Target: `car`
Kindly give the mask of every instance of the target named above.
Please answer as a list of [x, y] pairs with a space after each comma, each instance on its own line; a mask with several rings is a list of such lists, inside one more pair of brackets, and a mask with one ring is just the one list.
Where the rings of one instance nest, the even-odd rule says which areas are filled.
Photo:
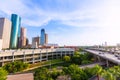
[[120, 60], [120, 57], [117, 58]]
[[119, 55], [117, 54], [115, 54], [115, 57], [119, 57]]

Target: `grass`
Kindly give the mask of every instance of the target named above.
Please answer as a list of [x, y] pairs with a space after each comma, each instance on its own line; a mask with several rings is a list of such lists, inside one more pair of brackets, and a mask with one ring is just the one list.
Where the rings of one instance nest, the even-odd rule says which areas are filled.
[[53, 64], [62, 63], [64, 61], [61, 59], [55, 59], [53, 60], [45, 61], [33, 64], [32, 65], [31, 63], [29, 68], [40, 67], [46, 65], [47, 66]]

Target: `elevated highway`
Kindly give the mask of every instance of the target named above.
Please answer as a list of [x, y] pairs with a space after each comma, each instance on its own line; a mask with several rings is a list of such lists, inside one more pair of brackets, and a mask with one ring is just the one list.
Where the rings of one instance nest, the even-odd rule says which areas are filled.
[[116, 55], [109, 52], [105, 52], [98, 50], [84, 49], [85, 51], [97, 56], [97, 57], [102, 58], [106, 60], [108, 66], [108, 61], [114, 63], [118, 65], [120, 65], [120, 57], [118, 56], [119, 57], [115, 56]]

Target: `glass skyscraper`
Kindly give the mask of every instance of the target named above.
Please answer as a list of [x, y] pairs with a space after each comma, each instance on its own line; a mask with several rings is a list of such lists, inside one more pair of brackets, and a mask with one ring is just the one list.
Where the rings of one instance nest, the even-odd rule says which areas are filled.
[[11, 33], [11, 37], [10, 44], [10, 48], [17, 48], [18, 46], [18, 39], [20, 36], [20, 29], [21, 23], [21, 19], [18, 15], [14, 14], [12, 14], [11, 19], [12, 24]]
[[40, 43], [42, 45], [46, 44], [45, 43], [45, 30], [43, 29], [41, 29], [41, 37], [40, 40], [41, 38]]

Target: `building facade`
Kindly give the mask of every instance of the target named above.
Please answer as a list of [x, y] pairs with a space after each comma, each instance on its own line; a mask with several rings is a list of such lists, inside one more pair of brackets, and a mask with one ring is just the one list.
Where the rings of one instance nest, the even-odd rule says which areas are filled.
[[0, 18], [0, 39], [2, 40], [0, 45], [2, 46], [2, 50], [3, 49], [9, 48], [10, 44], [10, 40], [11, 28], [11, 21], [5, 18]]
[[2, 39], [0, 39], [0, 50], [2, 50]]
[[32, 40], [32, 48], [38, 48], [40, 43], [40, 37], [39, 36], [37, 37], [33, 37]]
[[17, 48], [20, 43], [19, 40], [20, 42], [20, 29], [21, 23], [21, 19], [18, 15], [14, 14], [12, 14], [11, 19], [12, 23], [11, 34], [10, 47], [11, 48]]
[[53, 59], [61, 59], [65, 56], [67, 55], [68, 56], [73, 56], [74, 52], [74, 49], [68, 48], [57, 48], [53, 49], [30, 49], [16, 50], [18, 51], [14, 50], [10, 51], [12, 50], [7, 51], [9, 50], [1, 52], [0, 53], [0, 66], [2, 66], [7, 63], [17, 61], [21, 61], [29, 63], [35, 63], [43, 61], [45, 61]]
[[26, 46], [26, 28], [22, 27], [21, 26], [21, 30], [20, 41], [20, 46], [21, 48]]
[[43, 29], [41, 29], [41, 36], [40, 45], [42, 45], [42, 47], [45, 43], [45, 30]]
[[48, 44], [48, 34], [45, 34], [45, 44]]

